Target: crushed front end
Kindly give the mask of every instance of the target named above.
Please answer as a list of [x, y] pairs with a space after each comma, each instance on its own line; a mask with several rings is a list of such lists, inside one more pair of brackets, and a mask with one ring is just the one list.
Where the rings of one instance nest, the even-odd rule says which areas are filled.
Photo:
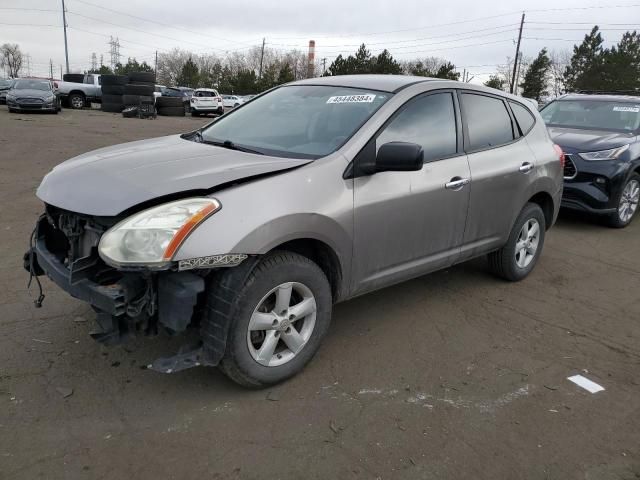
[[[25, 255], [24, 264], [32, 276], [46, 275], [61, 288], [74, 297], [89, 303], [97, 314], [98, 330], [90, 335], [99, 342], [111, 345], [125, 341], [129, 336], [139, 334], [154, 335], [161, 331], [174, 335], [199, 325], [198, 311], [202, 303], [206, 277], [216, 270], [209, 269], [181, 271], [173, 264], [161, 270], [142, 268], [115, 268], [105, 263], [98, 253], [99, 242], [104, 233], [122, 219], [115, 217], [98, 217], [71, 212], [47, 205], [45, 212], [38, 220], [29, 250]], [[203, 358], [198, 344], [184, 348], [177, 356], [156, 361], [152, 366], [157, 370], [168, 372], [179, 370], [200, 364], [216, 365], [219, 358]]]

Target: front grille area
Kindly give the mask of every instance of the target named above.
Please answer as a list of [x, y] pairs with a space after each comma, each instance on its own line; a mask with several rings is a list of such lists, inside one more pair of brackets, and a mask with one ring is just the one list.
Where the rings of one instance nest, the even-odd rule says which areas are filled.
[[569, 180], [574, 179], [577, 175], [577, 170], [575, 164], [573, 160], [572, 155], [565, 154], [564, 175], [564, 180]]
[[45, 102], [41, 99], [37, 98], [32, 98], [24, 97], [22, 98], [17, 98], [17, 102], [22, 105], [22, 104], [27, 105], [41, 105]]

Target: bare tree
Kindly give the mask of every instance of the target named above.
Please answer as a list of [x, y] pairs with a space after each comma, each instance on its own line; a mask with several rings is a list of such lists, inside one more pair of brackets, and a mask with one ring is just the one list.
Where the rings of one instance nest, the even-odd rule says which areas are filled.
[[561, 51], [553, 51], [549, 54], [551, 61], [551, 66], [549, 74], [550, 76], [549, 83], [551, 87], [551, 94], [556, 97], [560, 96], [565, 92], [566, 88], [564, 77], [564, 72], [566, 68], [570, 63], [571, 56], [571, 52], [566, 50]]
[[23, 63], [23, 55], [18, 45], [6, 43], [0, 47], [0, 67], [7, 69], [9, 77], [18, 77]]
[[169, 86], [175, 86], [184, 65], [189, 58], [196, 58], [191, 52], [176, 48], [166, 53], [160, 53], [158, 56], [157, 79], [158, 83]]

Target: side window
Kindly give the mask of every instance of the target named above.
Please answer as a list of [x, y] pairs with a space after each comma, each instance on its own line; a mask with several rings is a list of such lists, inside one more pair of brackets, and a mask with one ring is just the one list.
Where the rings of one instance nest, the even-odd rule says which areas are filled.
[[522, 105], [515, 102], [509, 101], [510, 106], [522, 133], [523, 136], [527, 134], [531, 129], [535, 122], [535, 118], [527, 108]]
[[94, 84], [94, 79], [93, 75], [86, 75], [85, 79], [85, 83], [90, 85]]
[[514, 135], [512, 122], [505, 105], [502, 100], [492, 97], [482, 95], [467, 93], [462, 93], [462, 107], [463, 115], [466, 121], [469, 139], [469, 145], [466, 146], [468, 150], [477, 150], [500, 145], [510, 142], [514, 139]]
[[455, 114], [452, 93], [437, 93], [420, 97], [410, 101], [379, 135], [376, 140], [376, 152], [383, 144], [394, 141], [410, 142], [421, 145], [424, 150], [424, 158], [425, 162], [431, 161], [455, 154], [457, 150], [457, 135]]

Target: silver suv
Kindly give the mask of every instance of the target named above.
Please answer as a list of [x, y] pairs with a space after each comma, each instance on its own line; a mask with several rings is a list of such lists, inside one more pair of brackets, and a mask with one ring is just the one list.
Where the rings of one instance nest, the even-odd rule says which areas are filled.
[[169, 373], [198, 365], [217, 365], [234, 381], [252, 388], [272, 384], [294, 375], [312, 358], [329, 328], [332, 304], [488, 253], [490, 270], [508, 281], [521, 280], [532, 271], [542, 251], [546, 231], [555, 221], [562, 193], [562, 152], [552, 143], [537, 111], [526, 101], [485, 87], [413, 76], [332, 76], [305, 80], [275, 88], [196, 131], [99, 149], [60, 164], [45, 177], [36, 194], [45, 204], [45, 213], [38, 220], [24, 264], [33, 276], [45, 274], [68, 293], [93, 305], [100, 330], [92, 335], [101, 342], [116, 343], [135, 333], [181, 333], [191, 328], [198, 337], [174, 356], [156, 360], [151, 368]]

